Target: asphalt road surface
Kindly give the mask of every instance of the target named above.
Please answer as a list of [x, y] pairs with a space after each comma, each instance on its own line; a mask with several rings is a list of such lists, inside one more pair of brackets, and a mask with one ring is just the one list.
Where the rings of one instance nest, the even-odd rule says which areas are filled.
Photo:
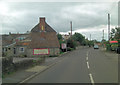
[[74, 51], [64, 56], [63, 57], [63, 58], [58, 61], [58, 63], [45, 71], [41, 73], [35, 77], [26, 82], [27, 83], [117, 83], [118, 81], [118, 62], [113, 60], [109, 57], [104, 54], [105, 53], [99, 50], [101, 49], [85, 48], [81, 48], [79, 49]]

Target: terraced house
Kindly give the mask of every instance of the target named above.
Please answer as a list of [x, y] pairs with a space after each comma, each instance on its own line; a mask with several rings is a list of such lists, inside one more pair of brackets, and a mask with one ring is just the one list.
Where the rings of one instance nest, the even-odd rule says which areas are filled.
[[60, 50], [59, 49], [60, 45], [59, 47], [59, 42], [57, 36], [57, 32], [50, 26], [46, 23], [45, 17], [41, 17], [39, 20], [39, 23], [33, 28], [32, 29], [30, 33], [26, 35], [25, 34], [25, 38], [23, 35], [16, 38], [15, 37], [15, 41], [13, 38], [15, 44], [14, 45], [14, 46], [8, 48], [11, 48], [11, 53], [15, 56], [33, 57], [43, 56], [48, 55], [58, 55]]

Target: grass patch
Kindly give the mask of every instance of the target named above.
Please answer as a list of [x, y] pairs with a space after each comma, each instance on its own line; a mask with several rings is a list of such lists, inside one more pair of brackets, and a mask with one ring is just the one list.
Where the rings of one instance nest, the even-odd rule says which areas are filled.
[[65, 52], [61, 51], [60, 54], [63, 54]]
[[12, 74], [16, 72], [15, 69], [14, 71], [5, 73], [2, 73], [2, 78], [8, 77], [7, 76]]

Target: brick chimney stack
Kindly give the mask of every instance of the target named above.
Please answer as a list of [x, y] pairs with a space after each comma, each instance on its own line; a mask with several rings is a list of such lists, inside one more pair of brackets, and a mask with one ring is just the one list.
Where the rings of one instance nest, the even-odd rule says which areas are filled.
[[40, 17], [40, 22], [39, 20], [40, 26], [40, 31], [43, 31], [41, 32], [45, 31], [45, 17]]

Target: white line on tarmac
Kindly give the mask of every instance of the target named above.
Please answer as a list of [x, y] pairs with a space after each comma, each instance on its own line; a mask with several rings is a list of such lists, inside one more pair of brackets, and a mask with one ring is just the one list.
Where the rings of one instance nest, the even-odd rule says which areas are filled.
[[91, 73], [89, 74], [92, 85], [94, 85], [95, 82], [94, 81]]
[[88, 51], [86, 55], [88, 58]]
[[89, 52], [87, 50], [86, 57], [87, 62], [88, 60], [88, 54]]
[[87, 62], [87, 64], [88, 70], [90, 67], [89, 66], [89, 62]]
[[88, 57], [86, 57], [87, 62], [88, 61]]

